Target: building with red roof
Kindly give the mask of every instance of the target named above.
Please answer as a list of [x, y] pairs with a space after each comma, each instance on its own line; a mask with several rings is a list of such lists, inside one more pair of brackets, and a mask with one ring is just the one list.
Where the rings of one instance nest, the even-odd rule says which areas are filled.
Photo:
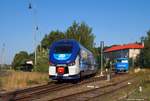
[[136, 59], [134, 58], [138, 57], [136, 56], [140, 54], [141, 49], [145, 48], [144, 47], [144, 45], [142, 44], [135, 43], [131, 43], [131, 44], [117, 45], [111, 47], [104, 50], [104, 54], [105, 58], [113, 59], [116, 58], [124, 58], [124, 57]]

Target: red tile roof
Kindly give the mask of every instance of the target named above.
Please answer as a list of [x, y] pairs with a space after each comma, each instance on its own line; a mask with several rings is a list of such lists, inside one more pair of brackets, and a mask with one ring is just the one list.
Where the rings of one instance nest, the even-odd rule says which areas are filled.
[[128, 49], [140, 49], [144, 48], [144, 46], [140, 44], [133, 43], [133, 44], [120, 45], [114, 46], [113, 46], [110, 48], [105, 49], [104, 52], [109, 52], [121, 50]]

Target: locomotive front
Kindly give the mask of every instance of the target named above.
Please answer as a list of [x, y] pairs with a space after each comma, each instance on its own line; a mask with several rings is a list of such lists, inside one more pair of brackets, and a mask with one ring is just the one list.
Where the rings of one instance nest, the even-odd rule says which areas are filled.
[[54, 80], [71, 79], [76, 79], [80, 78], [80, 77], [79, 73], [80, 75], [79, 62], [79, 58], [78, 54], [80, 49], [78, 43], [74, 40], [59, 40], [61, 41], [54, 42], [50, 48], [49, 61], [49, 77]]

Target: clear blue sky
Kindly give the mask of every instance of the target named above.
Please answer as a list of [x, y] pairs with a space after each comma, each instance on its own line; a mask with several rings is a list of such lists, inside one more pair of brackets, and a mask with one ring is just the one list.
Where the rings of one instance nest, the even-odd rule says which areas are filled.
[[[103, 39], [106, 45], [119, 44], [131, 43], [139, 40], [141, 36], [145, 36], [147, 31], [150, 29], [150, 0], [0, 0], [0, 55], [1, 57], [2, 44], [5, 43], [5, 52], [6, 56], [5, 63], [11, 63], [13, 58], [16, 53], [22, 50], [30, 52], [33, 52], [33, 31], [34, 33], [33, 27], [36, 22], [39, 27], [39, 31], [37, 34], [38, 44], [43, 37], [43, 36], [53, 30], [60, 29], [58, 30], [64, 31], [71, 25], [73, 21], [81, 22], [83, 21], [88, 24], [92, 28], [94, 33], [96, 37], [95, 41], [98, 45]], [[33, 7], [37, 11], [33, 18], [33, 12], [27, 8], [30, 1]]]

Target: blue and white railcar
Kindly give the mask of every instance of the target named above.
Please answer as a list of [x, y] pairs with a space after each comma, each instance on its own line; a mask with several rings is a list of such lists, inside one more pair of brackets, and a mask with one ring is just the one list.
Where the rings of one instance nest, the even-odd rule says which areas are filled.
[[118, 58], [117, 57], [116, 62], [114, 66], [115, 66], [115, 71], [116, 73], [123, 72], [128, 72], [129, 68], [129, 63], [128, 58]]
[[54, 80], [75, 79], [80, 79], [80, 78], [88, 75], [95, 74], [97, 72], [97, 68], [95, 60], [93, 55], [90, 51], [85, 48], [75, 40], [71, 39], [64, 39], [57, 41], [52, 44], [50, 48], [49, 57], [50, 66], [49, 67], [49, 77]]

